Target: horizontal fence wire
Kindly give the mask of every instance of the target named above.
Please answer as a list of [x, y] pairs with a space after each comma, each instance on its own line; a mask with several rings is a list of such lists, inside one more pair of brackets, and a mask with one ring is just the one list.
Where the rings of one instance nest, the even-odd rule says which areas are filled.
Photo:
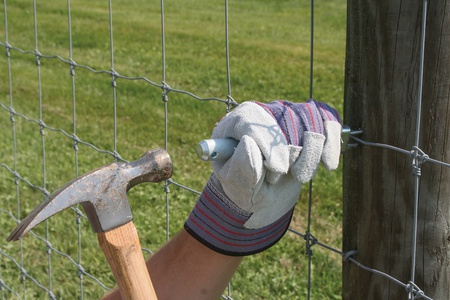
[[[0, 46], [4, 49], [10, 66], [11, 53], [15, 52], [21, 55], [35, 57], [38, 67], [40, 62], [47, 60], [59, 61], [73, 72], [77, 69], [83, 69], [97, 75], [112, 78], [113, 83], [120, 80], [131, 81], [140, 81], [161, 90], [163, 101], [167, 99], [169, 93], [176, 93], [188, 96], [199, 101], [215, 101], [225, 104], [228, 110], [237, 104], [231, 95], [228, 31], [228, 1], [225, 1], [226, 24], [225, 29], [226, 40], [227, 86], [228, 93], [226, 98], [212, 97], [203, 98], [189, 91], [173, 88], [166, 82], [165, 67], [165, 55], [164, 46], [165, 42], [164, 25], [164, 1], [161, 0], [162, 37], [162, 55], [163, 71], [161, 83], [157, 83], [144, 76], [130, 76], [117, 73], [114, 69], [114, 50], [112, 34], [113, 21], [110, 17], [110, 34], [111, 70], [98, 70], [91, 66], [77, 64], [72, 58], [71, 50], [69, 59], [49, 53], [41, 53], [38, 49], [38, 39], [36, 38], [36, 49], [32, 50], [19, 48], [19, 46], [10, 44], [7, 37], [8, 29], [6, 0], [4, 0], [4, 6], [6, 41], [0, 42]], [[411, 299], [432, 299], [423, 293], [414, 283], [413, 277], [409, 283], [404, 283], [385, 273], [360, 264], [354, 257], [358, 252], [354, 251], [344, 252], [319, 241], [310, 231], [308, 225], [308, 230], [303, 234], [291, 228], [288, 230], [305, 241], [307, 255], [311, 265], [312, 247], [317, 246], [342, 257], [342, 261], [352, 263], [365, 270], [386, 278], [409, 291]], [[110, 156], [115, 160], [126, 161], [117, 152], [115, 146], [113, 151], [104, 149], [92, 142], [80, 139], [76, 134], [76, 122], [74, 122], [74, 130], [70, 133], [60, 128], [54, 128], [46, 125], [41, 116], [37, 119], [18, 112], [13, 107], [13, 101], [10, 93], [10, 104], [0, 103], [1, 109], [9, 114], [12, 131], [14, 131], [15, 123], [19, 118], [40, 128], [41, 132], [50, 131], [60, 134], [74, 145], [74, 153], [77, 153], [77, 145], [85, 145], [96, 152]], [[84, 277], [87, 277], [107, 291], [113, 287], [107, 286], [83, 267], [80, 248], [76, 259], [52, 245], [48, 238], [48, 228], [45, 236], [39, 235], [31, 230], [31, 235], [45, 245], [45, 251], [60, 256], [69, 261], [77, 271], [80, 279], [80, 290], [83, 290]], [[379, 147], [402, 153], [421, 165], [428, 162], [446, 167], [450, 167], [449, 163], [436, 160], [430, 157], [415, 145], [411, 150], [401, 149], [391, 145], [369, 142], [352, 135], [351, 139], [362, 146], [373, 147]], [[22, 281], [29, 280], [48, 295], [50, 299], [56, 299], [51, 285], [44, 284], [42, 279], [33, 277], [24, 265], [6, 251], [0, 248], [0, 255], [2, 260], [7, 260], [13, 264], [20, 274]], [[17, 187], [20, 182], [39, 192], [45, 197], [50, 194], [45, 183], [35, 183], [30, 181], [13, 166], [0, 162], [0, 167], [7, 171]], [[18, 299], [26, 299], [26, 289], [18, 291], [8, 285], [2, 276], [2, 269], [0, 266], [0, 292], [4, 298], [4, 292], [7, 291]], [[201, 193], [179, 182], [169, 179], [165, 185], [166, 197], [168, 197], [168, 189], [172, 185], [196, 195]], [[21, 222], [13, 213], [0, 207], [0, 216], [12, 219], [16, 223]], [[72, 207], [78, 219], [88, 219], [83, 212], [77, 207]], [[311, 98], [312, 96], [312, 78], [313, 66], [312, 61], [313, 53], [311, 48]], [[231, 299], [231, 286], [222, 298]], [[165, 121], [166, 129], [166, 149], [167, 147], [167, 106]], [[169, 239], [169, 228], [166, 227], [167, 239]], [[312, 1], [312, 17], [314, 13], [314, 1]], [[152, 253], [152, 250], [144, 248], [144, 252]], [[11, 94], [11, 75], [10, 77], [9, 90]], [[83, 299], [84, 292], [80, 292], [80, 298]], [[77, 98], [73, 94], [74, 106]], [[79, 238], [79, 246], [81, 249], [81, 238]], [[313, 44], [313, 28], [312, 33], [311, 43]], [[420, 168], [416, 173], [420, 177]], [[168, 213], [168, 199], [166, 199], [167, 209]], [[75, 85], [72, 81], [74, 93]], [[113, 10], [110, 6], [110, 15]], [[70, 0], [68, 6], [70, 13]], [[33, 13], [36, 14], [36, 6]], [[27, 251], [21, 247], [21, 251]], [[49, 276], [57, 276], [56, 273]], [[44, 144], [46, 139], [42, 138]]]
[[[4, 0], [5, 42], [0, 42], [0, 46], [4, 48], [8, 61], [10, 105], [0, 102], [1, 108], [9, 114], [14, 140], [14, 157], [16, 157], [15, 132], [15, 125], [19, 119], [38, 126], [41, 131], [44, 166], [43, 172], [44, 176], [44, 183], [33, 183], [16, 170], [16, 166], [10, 166], [4, 163], [0, 163], [0, 167], [9, 172], [14, 179], [16, 187], [22, 182], [34, 190], [41, 192], [44, 198], [51, 194], [46, 188], [45, 179], [45, 131], [50, 131], [61, 134], [72, 142], [76, 158], [78, 154], [78, 149], [80, 145], [86, 146], [101, 154], [109, 155], [115, 160], [127, 162], [116, 150], [116, 109], [114, 113], [114, 144], [113, 151], [101, 148], [94, 143], [82, 140], [76, 134], [77, 127], [75, 109], [76, 102], [75, 89], [75, 71], [80, 69], [88, 71], [96, 75], [110, 77], [114, 91], [114, 106], [116, 105], [115, 90], [118, 81], [122, 80], [129, 81], [140, 81], [162, 90], [163, 98], [167, 104], [167, 96], [168, 92], [186, 95], [198, 101], [217, 101], [225, 104], [228, 108], [237, 104], [230, 95], [225, 99], [214, 97], [201, 97], [191, 92], [179, 89], [171, 88], [165, 81], [165, 67], [163, 67], [163, 78], [160, 85], [144, 76], [129, 76], [120, 74], [114, 70], [114, 57], [112, 7], [113, 2], [109, 1], [110, 39], [110, 46], [111, 66], [110, 70], [97, 69], [87, 65], [77, 64], [72, 57], [71, 10], [70, 0], [68, 0], [68, 13], [70, 52], [68, 60], [61, 56], [39, 51], [36, 1], [33, 2], [35, 50], [27, 50], [9, 43], [8, 36], [7, 1]], [[69, 133], [63, 129], [47, 126], [44, 122], [42, 117], [41, 82], [38, 83], [38, 90], [40, 106], [40, 115], [38, 119], [30, 117], [14, 109], [12, 93], [11, 58], [15, 53], [35, 58], [39, 81], [40, 79], [40, 65], [46, 61], [57, 61], [62, 63], [61, 68], [68, 67], [72, 76], [73, 104], [74, 108], [73, 125], [73, 132]], [[1, 258], [11, 261], [19, 271], [23, 285], [23, 291], [17, 291], [10, 287], [3, 279], [0, 267], [0, 290], [3, 299], [5, 296], [4, 291], [9, 291], [18, 299], [24, 299], [28, 298], [25, 283], [27, 279], [39, 289], [46, 293], [50, 299], [56, 299], [52, 289], [52, 261], [52, 253], [67, 258], [77, 270], [80, 281], [80, 299], [84, 298], [83, 288], [84, 277], [90, 278], [108, 292], [113, 287], [108, 287], [99, 279], [86, 271], [81, 262], [81, 228], [78, 229], [79, 240], [78, 245], [78, 256], [77, 260], [52, 245], [49, 239], [47, 225], [47, 233], [43, 236], [37, 234], [32, 230], [30, 234], [45, 245], [48, 256], [48, 283], [44, 285], [42, 278], [33, 277], [23, 264], [23, 251], [26, 251], [20, 241], [20, 260], [18, 261], [6, 252], [0, 249]], [[190, 192], [198, 194], [200, 193], [188, 187], [169, 179], [166, 184], [166, 191], [168, 190], [168, 185], [172, 184]], [[17, 223], [21, 221], [9, 211], [0, 208], [0, 213]], [[78, 207], [72, 207], [77, 216], [77, 224], [81, 224], [80, 219], [88, 219]], [[164, 27], [164, 1], [161, 1], [161, 20]], [[227, 294], [221, 298], [225, 299], [232, 299], [229, 288]], [[165, 119], [166, 129], [166, 149], [167, 147], [167, 127], [168, 117], [166, 113]], [[166, 235], [169, 240], [169, 219], [167, 219]], [[20, 201], [18, 195], [18, 213], [20, 216]], [[163, 48], [163, 64], [165, 64], [165, 53]], [[149, 249], [144, 248], [143, 252], [152, 253]], [[76, 167], [78, 175], [78, 163], [74, 163]], [[166, 192], [167, 207], [169, 206], [168, 199]], [[229, 75], [229, 61], [227, 70]], [[166, 216], [169, 216], [168, 207]], [[164, 42], [164, 32], [163, 31], [162, 36]], [[227, 62], [229, 58], [227, 54]]]

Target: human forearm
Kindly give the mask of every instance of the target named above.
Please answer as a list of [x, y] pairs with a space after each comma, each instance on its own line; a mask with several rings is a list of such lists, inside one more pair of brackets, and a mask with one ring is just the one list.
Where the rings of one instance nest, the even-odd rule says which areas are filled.
[[151, 277], [157, 293], [159, 300], [172, 299], [182, 299], [203, 300], [219, 299], [228, 284], [241, 261], [243, 257], [236, 257], [223, 255], [213, 251], [200, 243], [188, 234], [185, 230], [181, 230], [179, 234], [176, 236], [150, 259], [147, 263]]
[[[159, 300], [171, 300], [175, 299], [194, 300], [204, 300], [219, 299], [240, 263], [243, 257], [229, 256], [220, 254], [211, 250], [193, 238], [183, 229], [162, 248], [158, 251], [147, 261], [147, 265], [152, 281], [154, 287]], [[114, 291], [102, 300], [118, 300], [122, 299], [118, 290]]]

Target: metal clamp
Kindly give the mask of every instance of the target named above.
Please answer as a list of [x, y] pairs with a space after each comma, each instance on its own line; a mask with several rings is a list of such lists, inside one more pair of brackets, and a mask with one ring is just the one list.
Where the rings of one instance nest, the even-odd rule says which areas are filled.
[[352, 135], [359, 135], [363, 133], [363, 131], [362, 130], [358, 130], [352, 131], [350, 127], [346, 125], [343, 125], [342, 127], [341, 138], [341, 153], [344, 153], [346, 150], [357, 147], [358, 145], [358, 143], [349, 143]]

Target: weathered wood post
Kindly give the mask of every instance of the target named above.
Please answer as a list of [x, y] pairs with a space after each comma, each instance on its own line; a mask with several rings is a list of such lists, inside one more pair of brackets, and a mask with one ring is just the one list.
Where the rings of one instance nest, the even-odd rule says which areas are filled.
[[[419, 74], [419, 60], [423, 1], [381, 0], [348, 0], [348, 16], [344, 121], [353, 129], [363, 129], [363, 140], [388, 144], [407, 150], [413, 150], [415, 138]], [[359, 146], [344, 154], [344, 251], [357, 250], [356, 260], [365, 265], [391, 275], [404, 283], [408, 283], [411, 277], [414, 179], [411, 158], [400, 153], [385, 149], [366, 146]], [[426, 295], [436, 300], [450, 299], [450, 169], [427, 162], [422, 165], [420, 181], [416, 267], [414, 281]], [[419, 148], [432, 158], [450, 163], [450, 0], [430, 0], [428, 4], [421, 125]], [[408, 299], [408, 292], [402, 287], [383, 277], [364, 270], [352, 263], [345, 261], [343, 269], [343, 299], [350, 300]]]

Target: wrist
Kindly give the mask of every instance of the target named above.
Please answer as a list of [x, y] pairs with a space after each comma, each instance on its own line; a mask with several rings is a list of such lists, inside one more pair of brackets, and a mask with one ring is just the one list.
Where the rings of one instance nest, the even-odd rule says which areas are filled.
[[246, 228], [244, 225], [251, 215], [251, 213], [244, 211], [235, 205], [223, 192], [220, 184], [213, 174], [204, 189], [196, 205], [192, 211], [185, 224], [185, 230], [192, 236], [200, 242], [211, 249], [222, 254], [234, 256], [241, 256], [255, 254], [263, 251], [274, 245], [286, 233], [292, 217], [293, 208], [273, 223], [263, 227], [254, 229]]

